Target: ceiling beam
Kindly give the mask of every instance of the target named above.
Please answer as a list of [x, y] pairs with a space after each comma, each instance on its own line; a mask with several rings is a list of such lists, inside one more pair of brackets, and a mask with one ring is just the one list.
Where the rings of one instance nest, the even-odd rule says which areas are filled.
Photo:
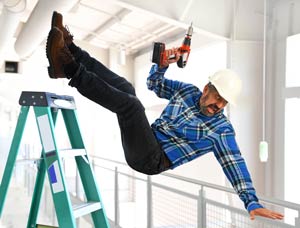
[[44, 0], [42, 1], [38, 1], [31, 13], [28, 19], [22, 28], [17, 38], [14, 46], [17, 53], [21, 59], [25, 59], [29, 57], [42, 42], [47, 35], [50, 29], [50, 23], [53, 12], [55, 10], [63, 14], [68, 11], [76, 4], [77, 0]]
[[115, 0], [115, 3], [122, 7], [132, 10], [138, 10], [148, 15], [154, 16], [162, 21], [181, 28], [185, 29], [193, 22], [194, 32], [195, 32], [214, 39], [226, 40], [230, 38], [231, 29], [232, 1], [234, 0], [213, 0], [209, 1], [205, 0], [197, 0], [195, 1], [191, 0], [187, 1], [177, 0], [163, 0], [165, 1], [157, 0], [148, 1], [132, 0]]
[[117, 13], [109, 19], [104, 23], [102, 24], [85, 37], [83, 40], [87, 41], [91, 41], [95, 36], [94, 34], [98, 34], [98, 35], [102, 33], [106, 30], [113, 26], [114, 24], [118, 23], [127, 15], [131, 12], [131, 10], [124, 8]]
[[[115, 0], [114, 2], [120, 6], [126, 8], [133, 10], [137, 10], [155, 17], [167, 23], [180, 27], [185, 28], [193, 21], [194, 32], [209, 38], [224, 40], [228, 40], [233, 39], [232, 34], [234, 25], [235, 31], [235, 38], [239, 40], [262, 41], [263, 37], [263, 1], [259, 0], [188, 0], [183, 1], [181, 0], [154, 0], [150, 1], [130, 0]], [[235, 24], [233, 24], [233, 17], [235, 17]]]

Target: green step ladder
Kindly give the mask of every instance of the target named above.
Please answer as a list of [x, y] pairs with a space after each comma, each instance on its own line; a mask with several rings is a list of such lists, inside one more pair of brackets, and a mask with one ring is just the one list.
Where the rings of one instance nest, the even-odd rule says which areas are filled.
[[[64, 228], [76, 228], [76, 219], [90, 213], [92, 218], [95, 228], [109, 228], [109, 224], [105, 212], [101, 198], [92, 169], [91, 163], [86, 152], [80, 131], [77, 119], [75, 102], [72, 96], [61, 95], [45, 92], [22, 91], [19, 101], [21, 109], [3, 175], [0, 187], [0, 218], [1, 216], [8, 188], [12, 175], [20, 145], [30, 107], [33, 106], [42, 146], [41, 159], [38, 170], [28, 221], [27, 228], [32, 228], [53, 227], [44, 225], [36, 224], [39, 210], [46, 172], [48, 176], [59, 227]], [[86, 201], [78, 205], [72, 205], [69, 193], [66, 185], [66, 181], [62, 164], [62, 158], [65, 156], [74, 156], [83, 187], [85, 193]], [[57, 148], [54, 128], [59, 110], [61, 111], [72, 149], [61, 150]]]

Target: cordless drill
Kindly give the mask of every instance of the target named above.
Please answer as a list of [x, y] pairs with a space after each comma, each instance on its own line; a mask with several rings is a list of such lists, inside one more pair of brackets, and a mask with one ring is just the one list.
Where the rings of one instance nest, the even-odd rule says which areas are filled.
[[[177, 62], [177, 66], [181, 68], [185, 67], [187, 63], [190, 51], [191, 39], [193, 31], [193, 28], [191, 23], [185, 35], [185, 37], [181, 46], [177, 51], [179, 52], [180, 57], [178, 61]], [[153, 52], [152, 57], [152, 62], [158, 64], [160, 68], [164, 62], [168, 59], [176, 59], [175, 55], [173, 56], [169, 56], [169, 58], [166, 54], [165, 48], [165, 44], [160, 42], [154, 42]]]

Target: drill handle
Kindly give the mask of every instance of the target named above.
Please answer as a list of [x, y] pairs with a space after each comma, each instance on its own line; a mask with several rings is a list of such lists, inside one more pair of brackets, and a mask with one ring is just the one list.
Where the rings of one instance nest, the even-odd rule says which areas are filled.
[[174, 54], [169, 56], [168, 55], [168, 60], [171, 60], [176, 59], [176, 55]]
[[177, 66], [181, 68], [184, 68], [186, 65], [189, 57], [190, 51], [190, 46], [188, 45], [183, 45], [180, 49], [180, 54], [181, 52], [179, 60], [177, 62]]
[[177, 62], [177, 66], [181, 68], [184, 68], [186, 65], [188, 60], [189, 54], [191, 52], [187, 51], [189, 52], [186, 52], [182, 54]]
[[163, 59], [168, 61], [169, 60], [175, 60], [177, 59], [177, 55], [179, 51], [180, 53], [180, 49], [179, 47], [177, 51], [176, 48], [171, 55], [170, 53], [170, 49], [169, 51], [168, 49], [169, 53], [167, 55], [167, 50], [162, 54], [164, 54], [164, 58]]

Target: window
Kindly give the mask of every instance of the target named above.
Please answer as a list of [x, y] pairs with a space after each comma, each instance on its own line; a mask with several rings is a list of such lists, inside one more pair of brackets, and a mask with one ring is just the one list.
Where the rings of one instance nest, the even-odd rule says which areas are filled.
[[[299, 120], [300, 112], [300, 76], [300, 67], [298, 61], [300, 57], [300, 35], [295, 35], [287, 38], [286, 59], [286, 77], [285, 100], [285, 112], [284, 127], [285, 125], [284, 134], [284, 163], [285, 168], [284, 172], [285, 188], [285, 200], [297, 203], [300, 203], [300, 198], [299, 194], [300, 188], [300, 183], [297, 181], [295, 181], [295, 174], [299, 173], [300, 171], [299, 163], [300, 157], [298, 141], [299, 139], [300, 119]], [[297, 214], [295, 211], [286, 211], [285, 214], [286, 220], [293, 221]]]
[[300, 67], [299, 63], [300, 55], [300, 34], [296, 34], [298, 35], [291, 36], [287, 38], [287, 54], [286, 59], [287, 57], [286, 68], [286, 87], [299, 87], [300, 85]]

